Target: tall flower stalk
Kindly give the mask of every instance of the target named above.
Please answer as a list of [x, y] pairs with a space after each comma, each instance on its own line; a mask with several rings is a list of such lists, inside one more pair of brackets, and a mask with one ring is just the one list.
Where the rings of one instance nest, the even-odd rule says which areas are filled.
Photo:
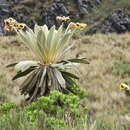
[[[89, 63], [84, 59], [86, 58], [78, 59], [67, 59], [69, 60], [62, 59], [62, 56], [71, 48], [69, 44], [69, 42], [73, 35], [76, 29], [81, 29], [85, 28], [86, 24], [73, 23], [71, 22], [65, 30], [62, 25], [61, 25], [57, 30], [55, 26], [53, 26], [49, 29], [46, 25], [41, 26], [35, 25], [34, 30], [26, 26], [23, 26], [27, 29], [22, 28], [18, 28], [19, 23], [17, 21], [13, 20], [13, 24], [9, 19], [6, 19], [5, 22], [5, 27], [8, 31], [8, 29], [16, 31], [17, 34], [20, 40], [34, 53], [36, 60], [37, 61], [23, 61], [16, 63], [8, 65], [8, 67], [14, 66], [17, 71], [17, 73], [13, 78], [13, 80], [28, 75], [26, 80], [21, 84], [20, 88], [21, 94], [27, 95], [27, 99], [30, 103], [31, 102], [37, 99], [37, 97], [44, 96], [50, 93], [50, 91], [54, 90], [58, 90], [64, 93], [72, 93], [74, 92], [68, 88], [71, 86], [76, 85], [75, 79], [79, 78], [75, 75], [65, 70], [69, 67], [72, 67], [78, 63]], [[65, 17], [61, 18], [65, 20]], [[9, 22], [8, 25], [6, 22]]]

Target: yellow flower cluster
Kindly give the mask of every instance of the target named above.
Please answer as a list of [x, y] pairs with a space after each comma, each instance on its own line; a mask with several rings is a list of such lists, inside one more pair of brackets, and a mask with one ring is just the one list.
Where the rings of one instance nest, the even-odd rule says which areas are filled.
[[122, 90], [129, 91], [130, 93], [130, 86], [126, 85], [128, 84], [122, 83], [121, 84], [119, 87], [121, 91]]
[[57, 21], [62, 22], [66, 22], [70, 21], [69, 15], [68, 17], [62, 16], [57, 16], [56, 19]]
[[14, 32], [16, 30], [23, 30], [26, 26], [26, 24], [20, 23], [19, 23], [14, 19], [10, 17], [10, 18], [4, 20], [5, 28], [4, 26], [4, 31], [9, 32]]
[[85, 29], [87, 25], [83, 23], [75, 23], [71, 22], [69, 26], [69, 29], [77, 29], [84, 30]]

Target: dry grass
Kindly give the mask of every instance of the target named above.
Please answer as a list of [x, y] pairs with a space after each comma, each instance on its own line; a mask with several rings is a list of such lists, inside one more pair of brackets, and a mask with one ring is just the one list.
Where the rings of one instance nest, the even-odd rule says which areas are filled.
[[18, 81], [12, 82], [12, 75], [13, 77], [15, 73], [13, 69], [7, 69], [6, 66], [7, 65], [11, 63], [12, 63], [23, 60], [28, 59], [29, 59], [33, 56], [30, 57], [30, 54], [27, 48], [25, 48], [22, 44], [18, 43], [16, 39], [18, 38], [10, 37], [1, 37], [0, 40], [0, 67], [1, 65], [0, 74], [0, 90], [1, 88], [6, 89], [7, 100], [10, 101], [16, 101], [17, 103], [21, 103], [20, 102], [23, 98], [20, 94], [18, 90], [18, 87], [21, 82], [22, 81], [16, 82]]
[[78, 53], [81, 57], [85, 57], [90, 61], [90, 65], [81, 65], [80, 69], [81, 77], [82, 77], [80, 81], [81, 85], [82, 86], [87, 89], [90, 93], [90, 95], [87, 100], [84, 101], [87, 105], [90, 110], [92, 115], [96, 115], [93, 113], [96, 113], [97, 116], [102, 115], [108, 115], [113, 118], [123, 110], [126, 109], [130, 109], [130, 97], [128, 97], [122, 92], [120, 92], [119, 88], [119, 84], [122, 82], [127, 81], [129, 78], [128, 74], [124, 76], [120, 75], [115, 75], [114, 72], [116, 68], [114, 66], [115, 62], [130, 61], [130, 34], [121, 34], [123, 35], [112, 34], [108, 35], [96, 34], [97, 35], [89, 36], [85, 36], [83, 37], [75, 43], [77, 47], [71, 53], [77, 55]]
[[[84, 36], [79, 40], [75, 40], [76, 47], [72, 49], [71, 54], [71, 55], [75, 56], [78, 55], [81, 57], [85, 57], [90, 61], [90, 65], [81, 65], [80, 68], [76, 68], [78, 72], [81, 77], [80, 82], [80, 86], [84, 87], [90, 94], [90, 96], [84, 101], [87, 105], [89, 110], [91, 110], [89, 114], [98, 116], [103, 115], [109, 115], [110, 121], [113, 117], [113, 121], [116, 117], [117, 119], [117, 114], [121, 111], [125, 109], [130, 109], [130, 97], [128, 97], [123, 93], [119, 91], [118, 87], [120, 83], [125, 81], [130, 77], [126, 76], [122, 77], [121, 75], [114, 75], [113, 70], [117, 68], [113, 68], [115, 61], [121, 61], [123, 60], [130, 61], [130, 34], [124, 34], [120, 35], [114, 34], [107, 35], [95, 34], [97, 35], [89, 36]], [[13, 82], [11, 80], [12, 77], [15, 73], [13, 69], [7, 69], [5, 66], [8, 64], [26, 59], [27, 60], [33, 57], [33, 55], [31, 55], [29, 50], [20, 43], [18, 43], [14, 37], [1, 37], [0, 40], [0, 67], [1, 65], [0, 74], [0, 89], [2, 88], [6, 89], [7, 100], [9, 101], [13, 101], [19, 103], [20, 103], [23, 98], [20, 94], [18, 88], [19, 85], [23, 79]], [[125, 114], [125, 116], [121, 117], [127, 120], [129, 119], [128, 114], [127, 117], [127, 119]]]

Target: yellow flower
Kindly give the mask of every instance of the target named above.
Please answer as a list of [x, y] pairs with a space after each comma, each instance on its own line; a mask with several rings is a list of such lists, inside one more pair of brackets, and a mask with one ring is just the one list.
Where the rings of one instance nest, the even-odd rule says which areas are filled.
[[120, 87], [119, 85], [120, 90], [125, 90], [130, 91], [130, 86], [126, 85], [128, 84], [122, 83], [121, 83]]
[[14, 19], [10, 17], [10, 18], [4, 20], [5, 25], [4, 30], [8, 32], [12, 32], [16, 30], [14, 29], [19, 30], [23, 30], [26, 26], [26, 24], [20, 23], [19, 23]]
[[13, 32], [14, 31], [14, 27], [12, 26], [5, 26], [4, 29], [4, 31], [9, 32]]
[[68, 27], [68, 29], [76, 29], [77, 28], [75, 23], [71, 22]]
[[82, 23], [76, 23], [76, 28], [82, 30], [86, 28], [86, 24]]
[[10, 18], [7, 19], [11, 22], [9, 23], [14, 23], [18, 22], [14, 19], [10, 17]]
[[62, 22], [66, 22], [70, 21], [69, 15], [68, 17], [62, 16], [58, 16], [57, 15], [56, 20]]
[[6, 25], [4, 28], [5, 33], [6, 32], [10, 32], [10, 30]]
[[71, 22], [69, 26], [69, 29], [78, 29], [82, 30], [86, 28], [86, 24], [82, 23], [75, 23]]
[[10, 17], [10, 18], [4, 20], [5, 26], [15, 25], [14, 24], [18, 22], [14, 19]]
[[10, 25], [10, 21], [7, 19], [5, 19], [4, 22], [5, 26], [9, 26]]
[[25, 25], [27, 24], [19, 23], [15, 25], [16, 29], [18, 30], [22, 30], [27, 26]]

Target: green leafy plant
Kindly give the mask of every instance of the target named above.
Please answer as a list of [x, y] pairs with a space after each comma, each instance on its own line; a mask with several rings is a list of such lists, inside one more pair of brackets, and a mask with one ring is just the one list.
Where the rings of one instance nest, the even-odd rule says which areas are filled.
[[130, 109], [124, 108], [126, 109], [121, 110], [120, 113], [123, 114], [129, 114], [130, 113]]
[[51, 129], [49, 130], [56, 128], [57, 129], [64, 130], [65, 125], [65, 121], [64, 120], [60, 120], [53, 117], [49, 117], [51, 118], [47, 118], [46, 123], [47, 127]]
[[[41, 97], [38, 98], [37, 101], [31, 103], [23, 108], [23, 107], [18, 106], [17, 105], [18, 109], [14, 109], [12, 108], [16, 108], [16, 105], [13, 103], [8, 103], [3, 105], [1, 111], [3, 113], [1, 117], [0, 118], [0, 128], [13, 129], [36, 129], [34, 128], [43, 129], [57, 129], [62, 130], [66, 129], [64, 128], [71, 124], [77, 124], [77, 122], [82, 118], [83, 120], [86, 116], [87, 118], [87, 112], [86, 108], [81, 105], [80, 102], [81, 101], [80, 94], [79, 95], [69, 94], [64, 94], [58, 91], [54, 90], [55, 91], [50, 92], [49, 96], [45, 96]], [[8, 111], [11, 110], [12, 109], [12, 111]], [[5, 112], [6, 110], [6, 114]]]
[[75, 83], [73, 86], [69, 86], [68, 88], [70, 92], [71, 91], [74, 95], [78, 95], [79, 98], [82, 99], [90, 95], [89, 94], [89, 93], [82, 88], [79, 88]]
[[85, 25], [83, 24], [76, 23], [76, 24], [71, 22], [65, 30], [64, 29], [62, 25], [57, 29], [53, 25], [49, 30], [46, 25], [42, 26], [35, 25], [34, 30], [34, 31], [28, 27], [26, 26], [27, 30], [26, 31], [20, 30], [16, 30], [15, 25], [14, 23], [14, 25], [13, 31], [14, 29], [17, 33], [20, 39], [28, 48], [32, 50], [32, 51], [36, 57], [36, 61], [22, 61], [18, 63], [14, 63], [7, 66], [8, 67], [16, 66], [15, 67], [16, 71], [17, 69], [17, 73], [13, 78], [13, 80], [17, 79], [24, 76], [28, 75], [27, 79], [24, 81], [20, 87], [21, 93], [28, 96], [27, 100], [30, 102], [35, 101], [38, 97], [47, 95], [53, 90], [58, 90], [61, 92], [66, 93], [70, 93], [68, 86], [72, 86], [75, 84], [75, 80], [79, 79], [76, 75], [66, 71], [66, 69], [71, 68], [80, 63], [83, 63], [88, 64], [88, 62], [85, 58], [75, 59], [67, 59], [69, 60], [64, 59], [64, 56], [67, 52], [72, 46], [73, 45], [66, 46], [68, 45], [71, 38], [77, 27], [79, 29], [83, 29]]
[[18, 106], [14, 103], [6, 103], [0, 106], [0, 112], [4, 112], [8, 111], [17, 107]]
[[81, 100], [77, 94], [77, 96], [75, 95], [69, 94], [71, 95], [61, 93], [61, 92], [55, 90], [50, 93], [49, 96], [44, 96], [37, 99], [38, 100], [32, 103], [26, 107], [25, 106], [25, 110], [27, 115], [28, 120], [31, 120], [29, 121], [34, 122], [37, 118], [40, 112], [43, 112], [45, 117], [54, 117], [58, 119], [63, 117], [66, 118], [65, 116], [69, 116], [71, 119], [76, 118], [83, 116], [83, 112], [84, 113], [86, 109], [81, 106], [80, 103]]

